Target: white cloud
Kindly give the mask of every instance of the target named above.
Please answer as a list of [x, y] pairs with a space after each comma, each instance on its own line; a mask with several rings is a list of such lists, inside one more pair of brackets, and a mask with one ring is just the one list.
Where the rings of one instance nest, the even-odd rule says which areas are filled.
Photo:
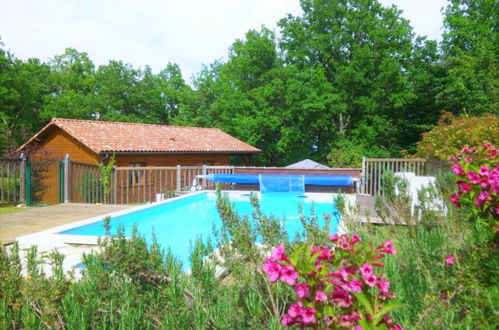
[[[238, 38], [243, 38], [248, 29], [259, 29], [262, 24], [274, 30], [277, 21], [289, 13], [298, 16], [301, 12], [298, 0], [167, 0], [160, 1], [148, 0], [137, 1], [126, 0], [0, 0], [0, 35], [7, 48], [20, 58], [36, 57], [45, 61], [57, 54], [61, 54], [68, 46], [87, 53], [96, 65], [105, 64], [111, 59], [120, 60], [138, 66], [150, 65], [156, 73], [165, 67], [168, 62], [178, 63], [186, 78], [199, 71], [202, 65], [226, 56], [228, 47]], [[426, 34], [437, 39], [440, 33], [441, 19], [438, 9], [443, 6], [442, 0], [424, 0], [419, 1], [401, 0], [396, 1], [382, 0], [385, 5], [394, 2], [404, 11], [404, 16], [411, 20], [417, 33]]]

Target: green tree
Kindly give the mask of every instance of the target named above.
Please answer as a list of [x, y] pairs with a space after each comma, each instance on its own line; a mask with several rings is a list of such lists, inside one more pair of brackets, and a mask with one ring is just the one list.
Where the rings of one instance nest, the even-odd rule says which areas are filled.
[[52, 118], [57, 117], [84, 119], [94, 119], [97, 117], [96, 110], [97, 97], [95, 93], [95, 68], [87, 53], [81, 52], [68, 47], [62, 55], [55, 56], [49, 64], [51, 68], [48, 78], [48, 83], [51, 91], [45, 95], [46, 105], [43, 110], [41, 116], [43, 120], [48, 121]]
[[331, 86], [334, 102], [328, 112], [323, 113], [323, 119], [335, 128], [335, 135], [331, 137], [331, 143], [339, 139], [345, 139], [379, 148], [396, 155], [402, 147], [396, 138], [398, 134], [396, 123], [406, 118], [405, 109], [416, 97], [410, 78], [409, 72], [413, 50], [413, 34], [408, 22], [400, 16], [400, 12], [395, 8], [385, 8], [378, 1], [372, 0], [302, 0], [301, 4], [304, 14], [300, 17], [289, 16], [279, 22], [283, 30], [281, 43], [286, 63], [297, 65], [299, 69], [310, 68], [323, 68], [325, 77]]
[[440, 107], [456, 114], [464, 113], [473, 116], [489, 113], [499, 114], [499, 42], [498, 38], [499, 28], [498, 5], [496, 0], [451, 0], [444, 13], [445, 17], [444, 21], [445, 31], [443, 37], [442, 48], [444, 59], [443, 63], [447, 72], [437, 96]]
[[43, 121], [40, 120], [40, 115], [45, 105], [44, 96], [49, 93], [49, 89], [47, 85], [47, 79], [50, 69], [48, 65], [42, 63], [37, 59], [30, 59], [24, 62], [15, 58], [13, 55], [0, 48], [0, 156], [5, 153], [12, 152], [31, 135], [43, 126]]

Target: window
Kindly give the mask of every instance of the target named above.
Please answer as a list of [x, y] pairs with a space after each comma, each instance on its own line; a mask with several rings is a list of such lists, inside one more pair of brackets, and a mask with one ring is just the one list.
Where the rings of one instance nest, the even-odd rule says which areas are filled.
[[[140, 184], [143, 177], [143, 170], [135, 170], [133, 169], [129, 171], [129, 183], [133, 185], [136, 184]], [[130, 167], [134, 168], [135, 167], [144, 167], [147, 165], [144, 163], [130, 163]]]

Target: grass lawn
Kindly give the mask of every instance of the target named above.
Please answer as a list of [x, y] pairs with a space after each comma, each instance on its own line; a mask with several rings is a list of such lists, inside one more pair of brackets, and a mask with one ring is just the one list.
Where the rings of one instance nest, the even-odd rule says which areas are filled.
[[0, 206], [0, 215], [8, 214], [17, 212], [26, 210], [29, 208], [25, 207], [7, 206]]

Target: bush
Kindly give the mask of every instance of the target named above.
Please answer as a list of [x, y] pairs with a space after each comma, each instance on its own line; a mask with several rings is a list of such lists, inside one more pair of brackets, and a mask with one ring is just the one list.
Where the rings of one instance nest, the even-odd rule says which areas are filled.
[[458, 192], [450, 197], [453, 205], [457, 207], [464, 205], [468, 206], [471, 211], [467, 219], [484, 222], [491, 230], [495, 232], [499, 231], [499, 150], [493, 145], [489, 143], [485, 143], [475, 149], [468, 147], [464, 147], [456, 156], [450, 157], [454, 163], [452, 169], [456, 176], [455, 180], [458, 187]]
[[497, 145], [499, 142], [499, 118], [493, 115], [488, 115], [480, 117], [457, 118], [448, 112], [444, 112], [433, 130], [422, 134], [422, 140], [417, 143], [417, 157], [440, 159], [447, 161], [452, 156], [458, 153], [463, 146], [467, 145], [474, 148], [480, 146], [485, 140]]
[[[335, 326], [358, 320], [357, 309], [362, 319], [372, 323], [389, 304], [376, 299], [389, 279], [391, 292], [396, 294], [397, 302], [405, 306], [389, 312], [392, 320], [385, 316], [384, 321], [417, 329], [497, 329], [499, 258], [496, 244], [490, 244], [494, 234], [479, 222], [463, 221], [469, 212], [468, 207], [455, 208], [448, 204], [446, 213], [431, 213], [421, 209], [422, 225], [404, 226], [377, 226], [348, 221], [349, 231], [358, 233], [358, 237], [333, 236], [331, 241], [328, 225], [319, 228], [316, 217], [301, 217], [307, 231], [298, 238], [287, 237], [278, 220], [260, 213], [256, 196], [251, 198], [255, 208], [252, 221], [235, 213], [228, 199], [219, 191], [217, 201], [223, 224], [216, 234], [216, 246], [197, 240], [192, 242], [190, 275], [183, 272], [181, 263], [168, 251], [164, 251], [155, 243], [150, 245], [134, 230], [131, 237], [125, 237], [122, 227], [114, 237], [102, 238], [97, 251], [84, 257], [86, 268], [79, 279], [62, 271], [62, 256], [56, 252], [41, 256], [34, 247], [27, 251], [27, 266], [22, 273], [19, 247], [15, 245], [7, 252], [4, 246], [0, 248], [0, 328], [204, 328], [251, 328], [280, 329], [284, 315], [293, 316], [288, 308], [294, 304], [294, 311], [303, 312], [302, 308], [314, 307], [316, 320], [327, 321], [324, 315], [335, 316]], [[350, 292], [336, 303], [322, 305], [323, 293], [327, 296], [348, 283], [354, 288], [362, 280], [362, 296], [353, 298], [351, 307], [339, 307], [339, 301], [348, 304], [346, 299], [360, 292]], [[377, 268], [376, 282], [381, 288], [371, 288], [366, 282], [371, 269], [364, 264], [376, 267], [378, 252], [391, 253], [389, 239], [397, 249], [397, 253], [381, 260], [385, 266]], [[452, 185], [438, 177], [435, 195], [449, 201]], [[297, 274], [290, 271], [287, 278], [279, 273], [277, 278], [269, 278], [272, 261], [284, 267], [292, 266]], [[52, 275], [47, 275], [39, 265], [48, 261], [53, 266]], [[324, 279], [325, 274], [331, 274], [330, 287]], [[365, 330], [373, 324], [361, 323]], [[279, 246], [272, 253], [270, 246]], [[344, 280], [341, 269], [347, 272]]]

